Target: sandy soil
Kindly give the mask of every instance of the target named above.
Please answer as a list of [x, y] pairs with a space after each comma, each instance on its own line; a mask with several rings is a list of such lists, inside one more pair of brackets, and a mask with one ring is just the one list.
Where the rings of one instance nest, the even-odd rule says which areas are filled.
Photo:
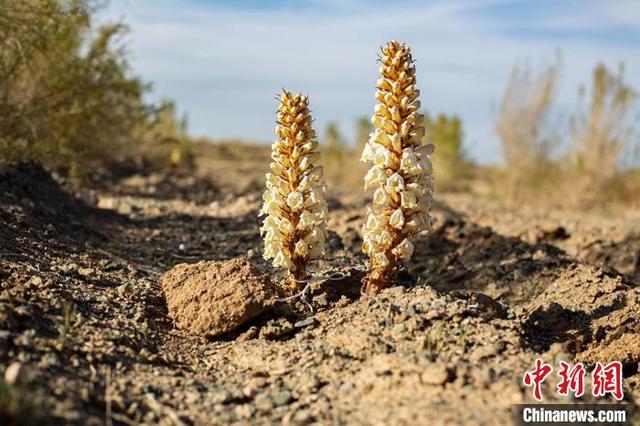
[[[176, 264], [243, 257], [271, 276], [270, 268], [261, 258], [257, 215], [267, 154], [263, 149], [229, 146], [203, 152], [198, 176], [141, 174], [95, 184], [92, 190], [76, 188], [33, 165], [0, 170], [0, 362], [7, 370], [0, 391], [0, 415], [5, 424], [334, 424], [512, 424], [515, 404], [532, 401], [531, 390], [522, 387], [522, 376], [537, 357], [556, 364], [561, 360], [588, 362], [618, 360], [624, 363], [625, 401], [633, 404], [640, 400], [640, 343], [640, 221], [636, 211], [618, 215], [505, 208], [460, 194], [441, 196], [434, 210], [435, 232], [418, 240], [414, 257], [394, 286], [375, 296], [360, 296], [359, 285], [364, 259], [359, 250], [361, 225], [367, 201], [357, 192], [334, 186], [330, 198], [330, 258], [316, 267], [319, 273], [342, 271], [346, 278], [315, 283], [310, 290], [311, 313], [305, 303], [277, 304], [238, 329], [211, 340], [178, 328], [169, 317], [159, 277]], [[558, 400], [552, 378], [545, 383], [545, 400]]]

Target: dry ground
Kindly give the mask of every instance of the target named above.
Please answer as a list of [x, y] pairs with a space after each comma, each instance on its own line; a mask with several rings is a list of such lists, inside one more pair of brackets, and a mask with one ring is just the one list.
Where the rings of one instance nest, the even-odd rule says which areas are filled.
[[[333, 185], [330, 200], [330, 257], [317, 270], [345, 272], [348, 278], [320, 283], [312, 287], [313, 316], [302, 303], [269, 311], [234, 333], [217, 339], [203, 339], [173, 327], [157, 278], [177, 263], [245, 256], [266, 272], [269, 267], [261, 258], [257, 213], [268, 156], [266, 149], [229, 145], [203, 151], [198, 175], [137, 174], [89, 189], [76, 189], [35, 166], [5, 168], [0, 174], [0, 364], [13, 369], [0, 388], [0, 418], [3, 424], [273, 424], [512, 424], [514, 404], [531, 401], [530, 390], [521, 386], [522, 375], [538, 356], [557, 365], [557, 361], [623, 361], [625, 394], [628, 404], [640, 400], [640, 216], [638, 212], [598, 213], [524, 210], [499, 206], [464, 195], [442, 195], [434, 210], [435, 232], [418, 240], [414, 257], [396, 285], [376, 296], [359, 295], [362, 262], [359, 231], [367, 203], [360, 193]], [[555, 400], [551, 379], [545, 390], [546, 400]]]

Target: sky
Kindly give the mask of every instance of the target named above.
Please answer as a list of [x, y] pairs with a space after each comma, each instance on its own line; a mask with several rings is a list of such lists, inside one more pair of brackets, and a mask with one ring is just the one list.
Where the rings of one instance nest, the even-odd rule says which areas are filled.
[[178, 0], [111, 0], [99, 19], [103, 21], [123, 21], [131, 28], [126, 40], [133, 72], [154, 84], [150, 100], [173, 99], [181, 112], [188, 113], [190, 134], [218, 139], [239, 138], [270, 143], [274, 137], [276, 95], [284, 88], [308, 94], [317, 131], [321, 136], [327, 123], [336, 121], [346, 138], [354, 136], [355, 119], [373, 113], [379, 47], [393, 38], [412, 47], [422, 104], [429, 112], [455, 114], [462, 118], [465, 131], [465, 148], [475, 160], [485, 163], [498, 163], [501, 158], [500, 144], [493, 130], [497, 105], [514, 64], [525, 64], [540, 67], [553, 62], [559, 50], [562, 57], [563, 69], [553, 113], [560, 119], [576, 111], [578, 87], [589, 82], [591, 71], [599, 61], [614, 69], [624, 61], [628, 83], [640, 90], [640, 0], [597, 1], [547, 0], [513, 1], [505, 0], [393, 1], [371, 0], [240, 0], [232, 1]]

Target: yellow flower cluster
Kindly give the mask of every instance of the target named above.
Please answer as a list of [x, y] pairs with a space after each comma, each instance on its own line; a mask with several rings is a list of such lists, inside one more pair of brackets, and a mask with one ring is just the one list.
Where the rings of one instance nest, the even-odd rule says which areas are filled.
[[419, 90], [415, 86], [415, 70], [410, 50], [407, 46], [396, 41], [390, 41], [382, 50], [380, 73], [381, 77], [377, 83], [376, 99], [379, 103], [372, 118], [375, 129], [363, 151], [361, 161], [372, 165], [364, 180], [365, 190], [373, 190], [373, 206], [369, 211], [363, 230], [363, 250], [369, 257], [369, 273], [364, 281], [364, 291], [376, 291], [388, 285], [389, 280], [402, 261], [406, 261], [412, 256], [414, 247], [410, 239], [418, 233], [431, 228], [431, 218], [429, 212], [432, 202], [433, 189], [432, 180], [432, 166], [429, 156], [433, 151], [433, 144], [421, 145], [425, 130], [423, 123], [424, 117], [420, 112]]
[[309, 261], [320, 258], [324, 254], [327, 208], [322, 166], [315, 165], [320, 156], [308, 105], [308, 97], [284, 91], [280, 97], [280, 103], [277, 114], [276, 140], [272, 146], [271, 172], [266, 175], [266, 190], [263, 196], [263, 204], [260, 214], [267, 215], [260, 230], [265, 242], [264, 259], [272, 259], [273, 267], [287, 269], [289, 286], [295, 292], [302, 287], [300, 280], [305, 280], [306, 268]]

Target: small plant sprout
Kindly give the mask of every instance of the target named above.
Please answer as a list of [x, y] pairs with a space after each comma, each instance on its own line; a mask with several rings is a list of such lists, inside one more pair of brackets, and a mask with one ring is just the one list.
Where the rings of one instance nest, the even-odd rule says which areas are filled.
[[263, 196], [264, 203], [259, 215], [266, 215], [261, 230], [264, 240], [264, 259], [272, 259], [273, 266], [287, 270], [287, 284], [292, 292], [300, 291], [307, 276], [307, 266], [310, 261], [320, 258], [324, 253], [327, 207], [325, 199], [325, 184], [323, 180], [323, 167], [315, 164], [320, 156], [308, 104], [308, 97], [284, 90], [280, 97], [280, 103], [277, 114], [276, 140], [272, 146], [272, 161], [270, 165], [271, 172], [266, 175], [266, 190]]
[[415, 69], [409, 47], [396, 41], [390, 41], [382, 50], [380, 73], [381, 77], [377, 82], [376, 98], [379, 102], [371, 121], [375, 128], [363, 150], [361, 161], [372, 165], [364, 179], [365, 191], [373, 191], [373, 205], [369, 210], [363, 230], [363, 251], [369, 256], [369, 271], [363, 282], [365, 292], [376, 292], [389, 285], [391, 279], [403, 262], [409, 260], [413, 253], [412, 236], [431, 228], [431, 218], [429, 212], [432, 202], [433, 189], [432, 180], [432, 166], [429, 156], [434, 150], [433, 144], [421, 145], [425, 131], [423, 123], [424, 117], [420, 112], [419, 91], [416, 87]]

